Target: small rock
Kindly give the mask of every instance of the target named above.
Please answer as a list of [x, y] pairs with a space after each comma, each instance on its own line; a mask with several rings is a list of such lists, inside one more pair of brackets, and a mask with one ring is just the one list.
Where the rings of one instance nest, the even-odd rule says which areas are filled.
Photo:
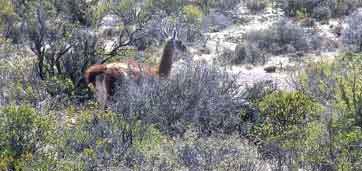
[[299, 57], [301, 57], [305, 55], [303, 51], [299, 51], [295, 53], [297, 54], [296, 55]]
[[205, 54], [210, 54], [211, 53], [210, 49], [209, 49], [205, 47], [206, 48], [201, 48], [199, 51], [200, 53]]
[[264, 68], [264, 71], [267, 73], [275, 73], [277, 69], [277, 67], [275, 66], [268, 66]]
[[245, 69], [249, 70], [253, 69], [254, 66], [251, 64], [245, 64]]

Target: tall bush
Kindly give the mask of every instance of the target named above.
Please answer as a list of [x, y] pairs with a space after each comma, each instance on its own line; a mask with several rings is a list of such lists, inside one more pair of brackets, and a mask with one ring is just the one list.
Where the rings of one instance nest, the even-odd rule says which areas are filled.
[[174, 74], [170, 79], [155, 80], [151, 78], [146, 78], [137, 83], [133, 81], [124, 81], [119, 84], [112, 108], [116, 113], [121, 113], [128, 119], [140, 119], [144, 121], [158, 125], [161, 131], [174, 136], [180, 134], [182, 135], [189, 126], [196, 127], [202, 133], [210, 134], [213, 132], [220, 132], [229, 133], [237, 131], [241, 123], [240, 110], [244, 108], [248, 108], [247, 102], [244, 98], [241, 87], [233, 76], [215, 67], [202, 64], [187, 66]]
[[301, 90], [315, 97], [319, 97], [319, 101], [323, 104], [327, 112], [321, 115], [324, 120], [322, 128], [326, 134], [320, 138], [325, 141], [325, 149], [330, 152], [324, 154], [324, 166], [336, 170], [357, 170], [361, 169], [360, 166], [361, 149], [359, 148], [362, 136], [361, 125], [361, 116], [360, 107], [361, 95], [360, 91], [361, 83], [360, 71], [362, 55], [350, 53], [346, 53], [336, 57], [335, 61], [321, 65], [312, 65], [314, 69], [308, 70], [301, 80]]

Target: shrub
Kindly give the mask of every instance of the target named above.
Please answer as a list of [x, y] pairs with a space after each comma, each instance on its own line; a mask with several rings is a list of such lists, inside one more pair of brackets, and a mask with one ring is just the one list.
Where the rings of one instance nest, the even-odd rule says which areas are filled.
[[161, 11], [165, 11], [168, 16], [172, 16], [171, 15], [176, 13], [180, 11], [181, 8], [182, 10], [182, 4], [183, 4], [181, 0], [161, 0], [159, 1], [151, 1], [157, 9]]
[[359, 8], [362, 7], [362, 2], [357, 0], [346, 0], [342, 1], [330, 0], [329, 3], [332, 10], [333, 8], [334, 13], [336, 13], [332, 16], [337, 16], [348, 15], [350, 14]]
[[265, 137], [274, 136], [288, 136], [284, 134], [289, 130], [293, 128], [294, 126], [299, 127], [304, 125], [316, 119], [318, 115], [319, 110], [319, 106], [313, 100], [301, 93], [295, 93], [275, 92], [263, 98], [262, 100], [258, 105], [261, 112], [261, 117], [265, 119], [264, 126], [270, 128], [270, 130], [266, 130], [265, 134]]
[[[40, 163], [41, 159], [49, 159], [43, 161], [44, 163], [49, 162], [52, 157], [54, 157], [51, 148], [46, 147], [54, 143], [55, 126], [50, 117], [41, 115], [35, 112], [35, 109], [25, 106], [10, 106], [0, 109], [0, 170], [21, 170]], [[50, 148], [47, 151], [46, 148]]]
[[[178, 38], [184, 42], [188, 43], [192, 43], [203, 42], [205, 39], [205, 35], [202, 34], [200, 28], [201, 26], [197, 17], [191, 17], [186, 15], [197, 15], [195, 14], [202, 11], [199, 11], [194, 14], [185, 14], [181, 17], [177, 18], [175, 22], [175, 17], [173, 16], [164, 17], [160, 16], [155, 16], [146, 23], [144, 31], [146, 33], [143, 35], [149, 35], [144, 38], [146, 42], [154, 43], [151, 45], [160, 45], [167, 39], [171, 36], [174, 29], [177, 24], [178, 34]], [[198, 8], [193, 6], [191, 10], [195, 10]], [[186, 5], [185, 10], [189, 10]], [[187, 12], [188, 13], [191, 11]]]
[[182, 135], [189, 126], [195, 127], [202, 133], [210, 134], [212, 132], [223, 132], [228, 133], [237, 131], [240, 123], [240, 109], [248, 107], [242, 93], [241, 85], [238, 85], [234, 77], [221, 70], [214, 67], [202, 64], [197, 64], [182, 68], [181, 71], [175, 73], [170, 80], [156, 80], [145, 78], [138, 84], [132, 81], [123, 81], [117, 89], [112, 108], [114, 112], [121, 113], [127, 118], [132, 119], [140, 119], [145, 122], [154, 123], [159, 127], [161, 131], [174, 136], [180, 134]]
[[235, 56], [233, 51], [229, 49], [225, 48], [224, 47], [222, 51], [221, 49], [221, 54], [220, 51], [218, 57], [213, 60], [215, 60], [222, 65], [226, 65], [231, 63], [235, 61], [233, 60], [238, 60], [233, 56]]
[[233, 64], [257, 64], [265, 64], [267, 60], [267, 56], [264, 51], [260, 50], [257, 43], [253, 43], [249, 42], [251, 43], [246, 43], [237, 45], [235, 49], [235, 55], [231, 60], [230, 62]]
[[[313, 154], [316, 156], [315, 151], [321, 150], [319, 148], [315, 148], [316, 146], [311, 147], [305, 144], [320, 144], [319, 139], [313, 137], [324, 135], [324, 129], [320, 128], [319, 119], [319, 115], [321, 111], [321, 106], [310, 98], [299, 92], [283, 92], [275, 92], [264, 97], [258, 104], [258, 109], [260, 110], [261, 118], [261, 124], [255, 127], [252, 133], [263, 140], [262, 153], [272, 159], [286, 162], [286, 165], [290, 168], [288, 169], [301, 167], [297, 162], [293, 162], [293, 160], [307, 162], [306, 156]], [[309, 129], [320, 129], [319, 133]], [[291, 157], [293, 158], [289, 160], [287, 156]]]
[[65, 127], [59, 145], [63, 157], [57, 159], [63, 163], [68, 163], [73, 166], [81, 168], [84, 170], [89, 170], [122, 167], [137, 168], [143, 160], [149, 159], [155, 156], [154, 152], [158, 150], [159, 146], [166, 138], [156, 129], [151, 126], [153, 125], [146, 125], [141, 121], [137, 120], [133, 120], [129, 122], [123, 119], [122, 115], [109, 112], [100, 111], [92, 107], [91, 110], [85, 110], [78, 112], [76, 112], [75, 108], [69, 108], [66, 114], [69, 119], [65, 121]]
[[331, 10], [327, 7], [323, 6], [315, 8], [314, 8], [311, 15], [312, 15], [312, 17], [318, 20], [329, 20], [327, 19], [331, 18], [332, 14]]
[[315, 33], [301, 27], [289, 21], [282, 20], [274, 24], [273, 24], [271, 28], [264, 30], [253, 30], [246, 33], [246, 39], [244, 43], [236, 47], [235, 52], [235, 60], [232, 60], [236, 63], [250, 63], [254, 64], [261, 63], [265, 63], [268, 54], [278, 55], [286, 53], [294, 53], [300, 51], [306, 52], [317, 49], [321, 46], [320, 44], [321, 40], [320, 36]]
[[203, 15], [202, 11], [197, 7], [193, 5], [188, 5], [183, 7], [183, 12], [186, 17], [187, 21], [190, 23], [199, 23], [201, 22], [201, 18]]
[[[14, 17], [14, 8], [10, 0], [1, 0], [0, 3], [3, 4], [0, 8], [0, 17], [1, 15], [0, 22], [0, 33], [5, 33], [7, 32], [3, 32], [5, 29], [5, 24], [9, 24], [9, 20], [13, 15]], [[9, 31], [9, 30], [5, 30], [7, 31]]]
[[[308, 94], [318, 98], [328, 111], [321, 116], [326, 120], [322, 124], [322, 128], [327, 134], [321, 137], [320, 139], [324, 140], [328, 153], [320, 153], [320, 158], [323, 158], [324, 166], [334, 169], [359, 170], [360, 168], [360, 161], [359, 159], [362, 153], [361, 149], [358, 147], [362, 138], [361, 123], [360, 101], [362, 100], [360, 91], [361, 83], [361, 55], [357, 54], [348, 53], [336, 57], [335, 61], [328, 63], [311, 65], [312, 68], [307, 69], [305, 74], [301, 78], [301, 89]], [[323, 152], [323, 149], [318, 150]]]
[[20, 56], [15, 58], [7, 59], [0, 59], [0, 106], [5, 106], [9, 104], [30, 104], [35, 106], [41, 101], [48, 97], [48, 94], [45, 89], [44, 83], [37, 78], [34, 74], [32, 68], [32, 64], [34, 63], [33, 59], [27, 59]]
[[240, 2], [240, 0], [230, 0], [226, 1], [222, 0], [214, 0], [209, 2], [209, 7], [220, 9], [222, 11], [229, 10], [235, 8]]
[[[36, 59], [35, 61], [36, 71], [41, 80], [50, 82], [56, 79], [60, 82], [64, 80], [72, 82], [72, 89], [67, 89], [66, 92], [48, 92], [54, 96], [65, 93], [71, 95], [85, 88], [82, 84], [81, 77], [83, 72], [88, 65], [96, 62], [96, 38], [94, 33], [91, 29], [92, 20], [91, 17], [92, 10], [90, 9], [91, 4], [82, 0], [72, 1], [67, 0], [63, 3], [47, 1], [30, 1], [25, 3], [16, 1], [12, 4], [14, 8], [14, 27], [20, 27], [12, 30], [19, 30], [21, 36], [24, 40], [18, 43], [28, 44]], [[9, 29], [12, 25], [8, 25]]]
[[296, 89], [313, 98], [317, 100], [321, 103], [324, 104], [329, 102], [335, 100], [336, 88], [338, 85], [337, 81], [332, 78], [337, 75], [339, 71], [334, 69], [334, 65], [323, 62], [314, 63], [308, 64], [308, 67], [301, 71], [296, 81], [295, 85]]
[[246, 3], [247, 8], [253, 12], [256, 12], [264, 10], [267, 6], [269, 2], [268, 0], [247, 0]]
[[308, 14], [312, 13], [311, 12], [310, 10], [312, 10], [318, 2], [320, 0], [278, 0], [277, 2], [279, 7], [284, 11], [286, 15], [291, 16], [297, 16], [297, 13], [300, 12], [304, 11]]
[[348, 16], [346, 20], [347, 21], [345, 21], [347, 25], [342, 31], [342, 41], [346, 47], [347, 50], [350, 50], [354, 52], [361, 52], [362, 50], [362, 25], [361, 27], [362, 21], [362, 11], [357, 11]]
[[196, 138], [197, 136], [187, 133], [185, 139], [177, 141], [175, 145], [177, 150], [177, 158], [181, 166], [190, 170], [252, 170], [259, 171], [268, 169], [270, 165], [266, 162], [259, 159], [257, 150], [254, 146], [241, 142], [239, 137], [234, 135], [229, 136], [225, 135], [214, 135], [210, 137], [206, 137]]
[[347, 15], [351, 12], [362, 6], [362, 4], [360, 1], [352, 0], [345, 0], [341, 1], [335, 0], [328, 0], [324, 1], [318, 0], [278, 0], [277, 5], [287, 14], [285, 15], [292, 16], [292, 17], [299, 16], [303, 13], [303, 16], [310, 17], [314, 17], [317, 19], [323, 20], [327, 20], [332, 17], [338, 17], [343, 15]]

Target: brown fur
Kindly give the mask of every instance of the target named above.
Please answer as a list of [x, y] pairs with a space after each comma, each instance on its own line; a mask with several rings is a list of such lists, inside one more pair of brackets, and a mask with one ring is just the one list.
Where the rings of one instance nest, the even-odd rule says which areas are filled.
[[95, 64], [91, 66], [85, 71], [85, 72], [84, 76], [86, 81], [88, 84], [91, 83], [92, 83], [94, 87], [95, 86], [96, 76], [100, 74], [103, 74], [106, 70], [106, 66], [103, 64]]
[[113, 95], [112, 91], [114, 87], [113, 86], [113, 82], [119, 78], [123, 76], [128, 76], [132, 79], [135, 80], [139, 80], [142, 74], [146, 75], [147, 76], [157, 76], [157, 73], [155, 68], [149, 66], [144, 64], [140, 64], [135, 61], [131, 60], [126, 61], [118, 63], [119, 64], [125, 64], [126, 67], [117, 67], [117, 63], [107, 64], [97, 64], [93, 65], [86, 70], [84, 75], [86, 80], [88, 84], [92, 84], [95, 88], [96, 86], [96, 77], [101, 74], [103, 74], [105, 82], [106, 90], [109, 96]]
[[[113, 89], [114, 91], [114, 82], [118, 79], [122, 79], [122, 77], [127, 77], [136, 81], [140, 79], [142, 75], [150, 76], [155, 77], [168, 77], [170, 73], [172, 66], [172, 58], [174, 51], [173, 45], [176, 45], [177, 47], [181, 47], [181, 50], [186, 50], [181, 41], [171, 42], [169, 41], [166, 45], [164, 49], [160, 64], [158, 68], [152, 67], [148, 65], [139, 63], [133, 60], [130, 60], [116, 63], [104, 64], [96, 64], [89, 67], [85, 72], [84, 77], [88, 84], [92, 84], [97, 89], [97, 84], [101, 84], [105, 87], [106, 95], [96, 95], [103, 97], [99, 99], [107, 99], [114, 94]], [[102, 81], [97, 81], [96, 76], [103, 75]], [[101, 102], [104, 106], [106, 102]]]

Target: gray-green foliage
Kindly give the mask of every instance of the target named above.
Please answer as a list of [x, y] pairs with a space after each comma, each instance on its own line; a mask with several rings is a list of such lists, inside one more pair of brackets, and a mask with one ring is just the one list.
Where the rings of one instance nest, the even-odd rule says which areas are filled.
[[[25, 59], [20, 56], [20, 57], [0, 59], [0, 106], [4, 106], [10, 104], [28, 104], [37, 105], [41, 101], [45, 99], [48, 95], [45, 89], [43, 82], [34, 75], [32, 68], [34, 61], [31, 59]], [[18, 52], [18, 55], [24, 55], [23, 52]], [[12, 49], [11, 51], [13, 54], [16, 49]]]
[[186, 131], [189, 126], [196, 127], [201, 133], [210, 134], [213, 132], [219, 132], [230, 133], [238, 131], [242, 121], [240, 117], [240, 110], [249, 108], [240, 85], [233, 76], [222, 70], [215, 67], [201, 64], [197, 64], [184, 67], [168, 80], [159, 80], [147, 77], [138, 82], [130, 81], [124, 81], [120, 82], [118, 90], [114, 97], [113, 110], [126, 116], [131, 120], [138, 119], [158, 125], [161, 131], [165, 132], [170, 135], [181, 135]]
[[346, 50], [350, 50], [354, 52], [361, 52], [362, 50], [362, 32], [361, 34], [362, 29], [361, 25], [362, 21], [362, 13], [361, 11], [357, 11], [348, 16], [346, 20], [346, 22], [345, 20], [347, 26], [342, 31], [342, 40], [346, 48]]
[[267, 6], [269, 2], [270, 4], [269, 0], [246, 0], [246, 5], [248, 9], [254, 12], [258, 12], [264, 10]]
[[[28, 169], [33, 170], [88, 170], [105, 169], [128, 170], [233, 170], [255, 170], [280, 169], [286, 164], [290, 170], [302, 169], [309, 170], [361, 170], [362, 114], [362, 101], [361, 54], [345, 54], [330, 64], [319, 63], [308, 67], [299, 77], [298, 92], [275, 92], [264, 87], [270, 86], [268, 82], [259, 84], [252, 88], [243, 89], [236, 79], [220, 69], [200, 64], [181, 68], [168, 80], [149, 79], [144, 77], [139, 83], [131, 82], [119, 84], [120, 88], [114, 97], [114, 103], [110, 108], [113, 112], [99, 110], [93, 105], [84, 106], [67, 99], [75, 92], [80, 93], [75, 88], [85, 67], [96, 62], [98, 55], [104, 53], [95, 46], [100, 43], [94, 32], [103, 16], [109, 13], [116, 13], [129, 25], [119, 26], [131, 32], [136, 28], [148, 29], [158, 24], [162, 26], [158, 21], [164, 18], [172, 25], [178, 20], [181, 24], [181, 38], [195, 37], [187, 29], [191, 28], [197, 31], [200, 16], [207, 14], [209, 7], [228, 10], [236, 6], [240, 1], [199, 1], [201, 6], [190, 5], [182, 6], [182, 1], [111, 1], [120, 6], [98, 6], [98, 1], [60, 1], [50, 0], [12, 1], [14, 6], [10, 7], [7, 0], [0, 1], [5, 5], [0, 8], [1, 24], [9, 26], [8, 30], [2, 29], [5, 39], [1, 38], [1, 49], [9, 48], [0, 60], [0, 170]], [[314, 50], [319, 47], [317, 34], [307, 33], [299, 26], [286, 22], [280, 22], [265, 31], [248, 33], [246, 43], [237, 47], [237, 58], [231, 62], [238, 63], [248, 62], [253, 63], [265, 63], [264, 55], [268, 53], [279, 54], [290, 52]], [[315, 7], [309, 6], [317, 1], [288, 1], [288, 15], [306, 14], [323, 20], [347, 12], [348, 8], [323, 3]], [[347, 19], [348, 28], [342, 33], [344, 42], [360, 52], [361, 43], [359, 37], [360, 14], [356, 12]], [[23, 42], [31, 45], [36, 58], [30, 58], [10, 43]], [[251, 134], [248, 140], [259, 140], [262, 144], [257, 148], [244, 142], [245, 138], [239, 135]], [[335, 1], [353, 7], [358, 7], [358, 1]], [[67, 104], [53, 103], [58, 98], [49, 98], [48, 93], [62, 99]], [[33, 64], [37, 64], [37, 71], [43, 70], [36, 77], [33, 73]], [[143, 30], [142, 35], [157, 30]], [[141, 11], [136, 10], [142, 2], [144, 6]], [[57, 108], [43, 107], [51, 103]], [[269, 159], [270, 164], [261, 159]], [[43, 80], [38, 77], [42, 73]]]
[[321, 37], [316, 33], [303, 28], [300, 26], [284, 19], [273, 24], [270, 28], [263, 30], [252, 30], [246, 33], [246, 39], [244, 43], [237, 46], [235, 50], [235, 56], [232, 62], [237, 64], [244, 63], [258, 64], [259, 63], [265, 63], [269, 54], [278, 55], [288, 53], [302, 52], [306, 52], [316, 50], [321, 47]]
[[321, 139], [327, 142], [324, 147], [320, 145], [321, 148], [317, 151], [321, 151], [319, 159], [319, 163], [330, 163], [329, 167], [333, 169], [346, 170], [359, 170], [362, 152], [360, 146], [362, 136], [361, 125], [361, 118], [360, 105], [361, 95], [360, 91], [361, 81], [360, 72], [361, 56], [358, 54], [347, 53], [336, 57], [336, 61], [329, 64], [318, 64], [311, 65], [309, 69], [301, 76], [300, 89], [305, 93], [317, 98], [324, 106], [327, 110], [321, 117], [325, 120], [322, 123], [322, 131], [325, 132]]
[[307, 68], [299, 74], [298, 92], [276, 92], [268, 95], [256, 102], [261, 113], [261, 122], [253, 130], [252, 135], [258, 137], [261, 142], [261, 152], [264, 158], [273, 159], [277, 167], [285, 165], [290, 169], [300, 168], [316, 170], [360, 170], [361, 156], [360, 142], [362, 137], [360, 103], [362, 98], [360, 93], [361, 81], [360, 73], [361, 55], [348, 53], [336, 57], [335, 61], [328, 63], [316, 63], [307, 65]]
[[322, 129], [324, 126], [319, 124], [319, 115], [321, 111], [321, 106], [311, 98], [300, 92], [275, 92], [264, 97], [258, 103], [258, 108], [261, 113], [261, 122], [254, 128], [253, 133], [254, 135], [262, 140], [263, 144], [260, 152], [264, 155], [264, 157], [284, 163], [289, 169], [305, 167], [298, 164], [300, 160], [306, 163], [311, 162], [314, 164], [314, 162], [318, 163], [320, 161], [313, 161], [317, 156], [314, 151], [323, 150], [317, 148], [324, 142], [318, 140], [316, 137], [320, 136], [324, 133]]
[[331, 17], [336, 17], [350, 14], [352, 12], [358, 8], [362, 5], [361, 1], [355, 0], [277, 0], [277, 6], [281, 8], [288, 16], [300, 16], [301, 14], [307, 17], [313, 17], [317, 19], [323, 20], [328, 19]]

